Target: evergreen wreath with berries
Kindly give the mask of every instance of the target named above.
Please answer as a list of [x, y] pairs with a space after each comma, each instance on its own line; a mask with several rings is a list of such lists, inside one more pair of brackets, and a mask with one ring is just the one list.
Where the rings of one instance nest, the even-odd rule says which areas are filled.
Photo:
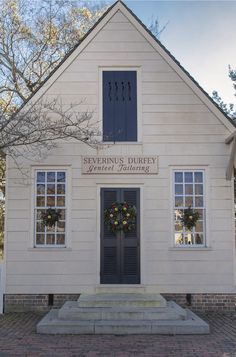
[[199, 212], [195, 211], [190, 205], [187, 209], [184, 209], [182, 216], [180, 219], [182, 223], [188, 230], [192, 231], [192, 230], [196, 225], [199, 218], [200, 217]]
[[109, 231], [115, 233], [119, 231], [127, 232], [131, 232], [135, 229], [136, 213], [136, 207], [132, 205], [130, 205], [126, 202], [115, 202], [113, 203], [112, 203], [111, 207], [105, 210], [104, 213], [104, 221]]
[[59, 221], [61, 217], [61, 213], [60, 210], [53, 208], [47, 208], [44, 213], [43, 211], [41, 214], [41, 217], [42, 221], [45, 226], [51, 227], [55, 226], [56, 222], [58, 222]]

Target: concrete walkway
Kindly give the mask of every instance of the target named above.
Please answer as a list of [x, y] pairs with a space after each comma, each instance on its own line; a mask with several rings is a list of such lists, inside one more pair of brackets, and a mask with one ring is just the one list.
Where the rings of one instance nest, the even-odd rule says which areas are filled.
[[145, 335], [126, 336], [98, 335], [93, 336], [85, 335], [37, 335], [35, 332], [35, 327], [38, 321], [42, 318], [42, 314], [30, 313], [13, 313], [0, 316], [0, 357], [85, 357], [108, 357], [112, 356], [119, 357], [137, 356], [160, 357], [236, 357], [236, 313], [232, 314], [213, 313], [201, 314], [201, 317], [210, 323], [211, 331], [211, 335], [183, 336], [157, 336], [153, 335], [149, 336]]

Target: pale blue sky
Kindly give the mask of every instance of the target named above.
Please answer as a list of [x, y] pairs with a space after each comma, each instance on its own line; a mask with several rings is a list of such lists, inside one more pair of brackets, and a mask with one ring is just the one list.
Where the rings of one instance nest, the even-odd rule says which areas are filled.
[[211, 96], [213, 89], [219, 90], [218, 91], [226, 102], [236, 102], [232, 83], [228, 77], [228, 63], [236, 70], [236, 1], [165, 1], [123, 0], [128, 6], [147, 26], [153, 16], [158, 18], [162, 25], [168, 22], [168, 26], [162, 34], [160, 40], [176, 58]]

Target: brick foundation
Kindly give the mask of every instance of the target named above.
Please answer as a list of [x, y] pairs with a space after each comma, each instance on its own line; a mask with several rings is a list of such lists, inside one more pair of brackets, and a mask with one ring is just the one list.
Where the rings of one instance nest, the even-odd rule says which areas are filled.
[[47, 311], [53, 308], [58, 308], [63, 305], [65, 301], [72, 300], [76, 300], [79, 298], [79, 294], [53, 294], [53, 304], [50, 304], [50, 299], [49, 294], [6, 294], [4, 297], [4, 312], [14, 312], [37, 311]]
[[187, 307], [193, 309], [193, 310], [204, 311], [236, 311], [236, 294], [213, 293], [195, 294], [191, 294], [191, 306], [187, 301], [186, 294], [179, 294], [161, 294], [168, 300], [174, 300], [178, 304], [183, 307]]
[[[79, 298], [79, 294], [53, 294], [52, 298], [54, 303], [50, 305], [50, 299], [49, 294], [39, 294], [35, 295], [31, 294], [6, 294], [4, 298], [5, 312], [14, 312], [37, 311], [47, 311], [53, 308], [59, 308], [63, 305], [65, 301], [70, 300], [76, 300]], [[236, 294], [225, 294], [191, 294], [191, 305], [188, 304], [186, 300], [186, 294], [161, 294], [168, 300], [173, 300], [182, 307], [186, 307], [190, 308], [194, 310], [205, 311], [236, 311]]]

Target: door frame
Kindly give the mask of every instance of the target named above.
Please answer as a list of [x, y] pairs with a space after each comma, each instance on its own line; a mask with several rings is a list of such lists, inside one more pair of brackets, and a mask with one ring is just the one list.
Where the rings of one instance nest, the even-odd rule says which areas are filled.
[[[123, 184], [118, 183], [114, 184], [97, 184], [97, 233], [96, 235], [97, 239], [96, 243], [97, 251], [97, 272], [96, 285], [102, 285], [100, 281], [101, 261], [101, 218], [101, 198], [100, 193], [102, 188], [138, 188], [140, 191], [140, 283], [137, 285], [142, 285], [144, 281], [144, 273], [145, 269], [143, 256], [144, 252], [144, 242], [142, 238], [143, 236], [143, 188], [144, 184]], [[122, 286], [122, 284], [118, 285]], [[108, 285], [110, 284], [105, 284]]]

